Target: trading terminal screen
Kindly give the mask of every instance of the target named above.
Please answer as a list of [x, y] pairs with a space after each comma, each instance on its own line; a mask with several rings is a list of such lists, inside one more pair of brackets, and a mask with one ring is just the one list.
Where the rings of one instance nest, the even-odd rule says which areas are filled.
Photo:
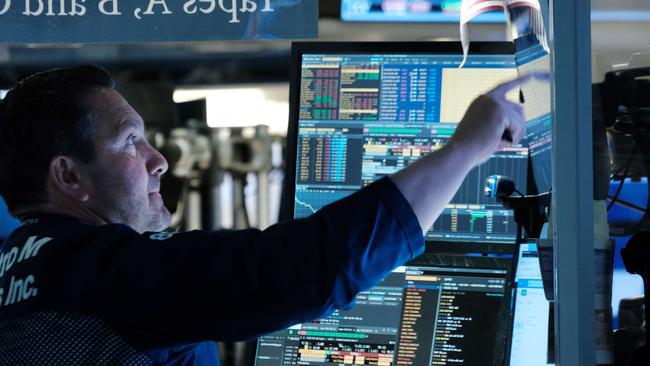
[[326, 318], [303, 324], [262, 337], [258, 340], [254, 366], [327, 365], [379, 365], [383, 366], [466, 365], [502, 365], [506, 359], [509, 334], [509, 307], [512, 287], [511, 278], [513, 258], [494, 258], [437, 254], [425, 255], [406, 266], [399, 268], [373, 288], [358, 295], [353, 308], [339, 311]]
[[[461, 69], [462, 56], [459, 51], [442, 54], [368, 52], [364, 53], [301, 53], [299, 81], [291, 87], [297, 89], [295, 119], [296, 128], [294, 205], [292, 218], [308, 216], [323, 207], [385, 176], [393, 174], [420, 158], [443, 147], [453, 134], [466, 109], [474, 98], [504, 81], [515, 78], [518, 73], [513, 45], [498, 43], [509, 51], [502, 54], [471, 54], [465, 66]], [[449, 241], [514, 242], [516, 229], [512, 211], [505, 209], [493, 199], [485, 197], [484, 188], [487, 176], [496, 174], [510, 177], [522, 191], [527, 188], [529, 150], [524, 140], [520, 145], [505, 148], [495, 153], [489, 161], [471, 171], [455, 196], [426, 235], [427, 240]], [[515, 90], [509, 97], [515, 101], [520, 93]], [[428, 44], [428, 49], [435, 49], [436, 45]]]

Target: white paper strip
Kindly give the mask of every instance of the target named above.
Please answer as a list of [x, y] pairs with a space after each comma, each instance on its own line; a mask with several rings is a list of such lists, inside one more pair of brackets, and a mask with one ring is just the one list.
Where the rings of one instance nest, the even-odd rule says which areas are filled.
[[505, 9], [503, 0], [463, 0], [461, 5], [460, 24], [460, 33], [464, 56], [462, 63], [459, 67], [462, 68], [467, 60], [470, 42], [470, 33], [468, 24], [473, 18], [482, 13], [490, 11], [503, 10]]
[[462, 68], [467, 60], [470, 42], [470, 37], [469, 22], [477, 16], [485, 12], [502, 10], [505, 11], [507, 18], [510, 19], [510, 10], [517, 8], [525, 7], [531, 10], [528, 13], [529, 19], [526, 19], [528, 26], [527, 30], [520, 34], [516, 26], [513, 25], [514, 39], [529, 33], [534, 34], [543, 48], [548, 52], [549, 48], [540, 4], [538, 0], [463, 0], [461, 5], [460, 24], [460, 33], [464, 56], [462, 63], [459, 67]]

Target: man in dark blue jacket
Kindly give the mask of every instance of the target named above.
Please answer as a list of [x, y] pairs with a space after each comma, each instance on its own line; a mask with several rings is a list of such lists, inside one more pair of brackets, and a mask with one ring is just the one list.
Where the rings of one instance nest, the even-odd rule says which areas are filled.
[[351, 303], [356, 293], [369, 288], [395, 268], [423, 252], [423, 232], [430, 227], [470, 170], [485, 160], [502, 144], [501, 135], [507, 129], [516, 143], [524, 134], [524, 122], [521, 107], [504, 99], [507, 91], [526, 80], [520, 79], [503, 85], [472, 102], [454, 137], [444, 148], [391, 177], [379, 181], [305, 219], [278, 224], [265, 230], [169, 233], [162, 232], [171, 221], [160, 195], [160, 177], [168, 168], [166, 160], [145, 140], [143, 119], [113, 88], [111, 76], [96, 66], [52, 70], [26, 78], [10, 90], [0, 105], [0, 192], [12, 214], [23, 222], [0, 248], [0, 364], [84, 365], [219, 364], [214, 341], [242, 340], [320, 317]]

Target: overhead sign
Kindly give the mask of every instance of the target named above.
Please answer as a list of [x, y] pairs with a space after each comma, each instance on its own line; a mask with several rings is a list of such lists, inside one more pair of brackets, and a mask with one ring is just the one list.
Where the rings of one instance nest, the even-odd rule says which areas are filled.
[[191, 41], [317, 38], [318, 0], [0, 0], [0, 42], [7, 43], [114, 43]]

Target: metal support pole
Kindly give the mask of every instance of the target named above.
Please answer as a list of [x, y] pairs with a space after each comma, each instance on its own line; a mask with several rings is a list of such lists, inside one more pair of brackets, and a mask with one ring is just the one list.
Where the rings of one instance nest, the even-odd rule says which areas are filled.
[[257, 173], [257, 181], [258, 197], [257, 202], [258, 214], [257, 227], [261, 229], [266, 229], [270, 224], [270, 194], [269, 171], [262, 171]]
[[554, 256], [556, 361], [563, 366], [595, 365], [594, 308], [593, 202], [591, 88], [591, 42], [590, 1], [584, 0], [550, 0], [550, 34], [552, 47], [553, 95], [553, 224], [555, 251]]

